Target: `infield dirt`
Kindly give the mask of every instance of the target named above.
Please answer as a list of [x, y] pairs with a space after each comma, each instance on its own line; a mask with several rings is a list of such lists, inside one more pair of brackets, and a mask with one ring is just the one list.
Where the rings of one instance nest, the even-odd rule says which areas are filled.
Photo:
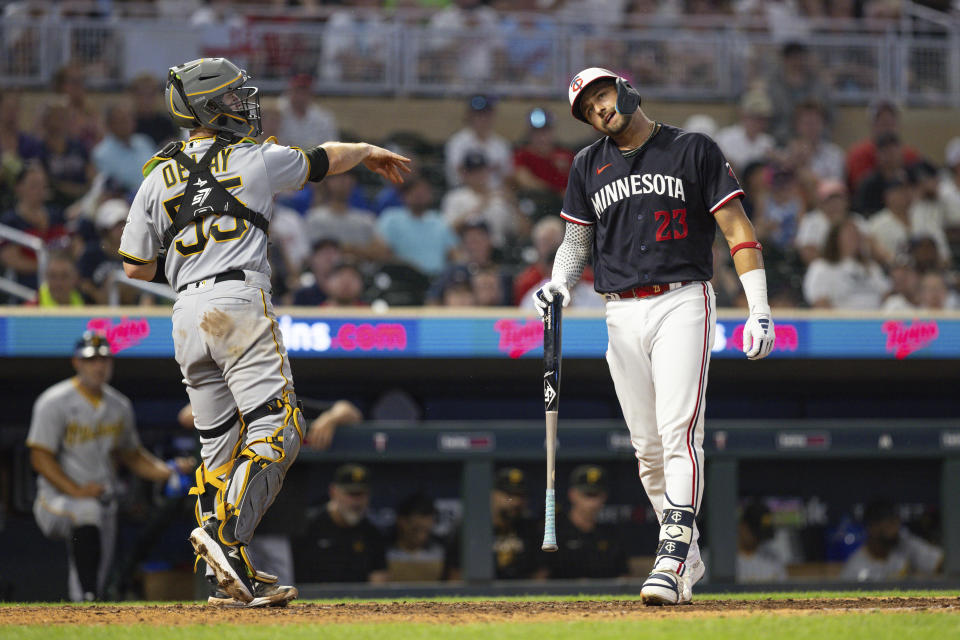
[[933, 612], [960, 613], [960, 597], [862, 597], [829, 599], [708, 600], [678, 607], [646, 607], [638, 600], [528, 601], [487, 601], [443, 602], [421, 601], [322, 603], [293, 603], [285, 608], [259, 609], [217, 608], [199, 604], [139, 605], [106, 604], [87, 606], [63, 605], [43, 606], [31, 605], [0, 607], [0, 625], [70, 624], [75, 625], [154, 625], [158, 626], [204, 624], [324, 624], [417, 622], [421, 623], [458, 624], [485, 622], [544, 622], [558, 620], [613, 619], [676, 616], [709, 617], [734, 617], [766, 613], [780, 615], [839, 614], [870, 611], [877, 612]]

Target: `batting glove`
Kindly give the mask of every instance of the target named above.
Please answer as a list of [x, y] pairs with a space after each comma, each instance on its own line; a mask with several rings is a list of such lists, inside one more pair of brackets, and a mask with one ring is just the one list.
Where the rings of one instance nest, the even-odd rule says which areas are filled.
[[743, 332], [743, 351], [748, 359], [755, 360], [764, 358], [772, 351], [775, 341], [775, 330], [771, 315], [768, 310], [767, 312], [752, 312], [746, 322]]
[[563, 308], [568, 306], [571, 299], [571, 295], [567, 286], [565, 283], [551, 280], [538, 289], [533, 295], [533, 298], [536, 310], [540, 318], [544, 317], [547, 306], [554, 300], [554, 294], [560, 295]]

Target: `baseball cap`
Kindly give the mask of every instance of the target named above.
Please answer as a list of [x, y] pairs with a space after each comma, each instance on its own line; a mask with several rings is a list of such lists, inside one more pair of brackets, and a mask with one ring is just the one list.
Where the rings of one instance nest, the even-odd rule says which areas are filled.
[[124, 200], [116, 198], [112, 198], [107, 200], [100, 204], [96, 211], [95, 218], [95, 224], [98, 229], [105, 230], [113, 228], [115, 225], [125, 221], [129, 212], [129, 204]]
[[576, 467], [571, 474], [570, 479], [570, 487], [577, 489], [585, 493], [594, 495], [607, 492], [607, 478], [606, 473], [602, 467], [588, 464]]
[[945, 162], [950, 168], [960, 164], [960, 137], [955, 137], [948, 142], [945, 148]]
[[495, 99], [491, 96], [483, 94], [477, 94], [470, 97], [468, 104], [469, 110], [473, 112], [482, 112], [491, 111], [495, 105]]
[[841, 181], [836, 179], [825, 179], [820, 182], [817, 188], [817, 192], [818, 200], [821, 202], [833, 196], [843, 195], [847, 195], [848, 191], [845, 184]]
[[91, 331], [86, 331], [75, 344], [74, 356], [81, 359], [93, 358], [98, 356], [103, 357], [112, 357], [113, 354], [106, 337], [101, 334]]
[[545, 129], [552, 128], [554, 124], [554, 115], [549, 111], [539, 107], [536, 107], [529, 112], [527, 119], [531, 129]]
[[766, 92], [759, 88], [748, 90], [741, 98], [740, 107], [745, 113], [762, 117], [770, 117], [773, 113], [773, 107], [772, 102]]
[[507, 467], [499, 470], [496, 475], [495, 488], [506, 493], [514, 495], [526, 495], [527, 489], [525, 474], [521, 469], [514, 467]]
[[486, 156], [480, 151], [474, 150], [470, 150], [465, 154], [461, 163], [461, 167], [465, 170], [474, 170], [487, 167], [488, 163]]
[[357, 492], [368, 491], [370, 487], [369, 480], [370, 475], [367, 468], [358, 464], [349, 463], [340, 466], [335, 470], [333, 478], [333, 483], [345, 491], [350, 492]]
[[579, 105], [579, 101], [584, 89], [594, 82], [604, 79], [616, 80], [619, 76], [608, 69], [596, 67], [591, 67], [582, 71], [575, 76], [568, 87], [568, 97], [571, 107], [571, 112], [574, 117], [583, 122], [588, 122], [583, 116]]

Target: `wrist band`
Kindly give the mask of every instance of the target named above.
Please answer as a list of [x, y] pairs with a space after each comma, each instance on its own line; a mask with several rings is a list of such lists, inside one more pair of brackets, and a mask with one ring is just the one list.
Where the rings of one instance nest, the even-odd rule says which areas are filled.
[[731, 248], [730, 252], [731, 256], [733, 256], [742, 249], [753, 249], [762, 250], [762, 245], [758, 242], [751, 241], [749, 242], [743, 242], [736, 245]]

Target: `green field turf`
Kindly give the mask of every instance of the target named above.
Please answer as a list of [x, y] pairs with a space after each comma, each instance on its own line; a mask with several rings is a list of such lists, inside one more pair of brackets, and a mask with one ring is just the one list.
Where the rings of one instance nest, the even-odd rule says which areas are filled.
[[135, 631], [129, 627], [52, 626], [2, 627], [3, 638], [10, 640], [118, 640], [132, 638], [151, 640], [260, 640], [271, 638], [301, 640], [413, 640], [443, 638], [462, 640], [517, 640], [535, 638], [554, 640], [594, 640], [634, 638], [686, 638], [720, 640], [742, 640], [754, 638], [773, 638], [777, 640], [842, 639], [901, 640], [905, 638], [955, 638], [960, 636], [960, 615], [943, 613], [868, 613], [860, 614], [817, 616], [791, 616], [763, 615], [729, 618], [685, 618], [673, 616], [669, 619], [634, 621], [618, 620], [579, 622], [466, 624], [454, 626], [421, 623], [415, 624], [231, 626], [138, 627]]
[[[589, 620], [474, 623], [463, 624], [371, 622], [363, 623], [293, 624], [155, 626], [137, 625], [96, 625], [91, 615], [91, 625], [46, 625], [0, 626], [0, 637], [4, 640], [124, 640], [131, 638], [150, 640], [261, 640], [275, 638], [286, 640], [412, 640], [416, 639], [491, 640], [594, 640], [636, 638], [687, 638], [699, 640], [748, 640], [754, 638], [785, 640], [843, 639], [900, 640], [907, 638], [960, 638], [960, 613], [953, 611], [862, 610], [845, 614], [839, 609], [823, 613], [807, 611], [798, 614], [764, 611], [703, 612], [700, 616], [690, 609], [691, 616], [674, 609], [664, 609], [663, 614], [634, 619], [596, 617]], [[697, 596], [697, 600], [722, 601], [785, 599], [883, 597], [941, 597], [960, 598], [960, 590], [926, 591], [797, 592], [712, 595]], [[624, 600], [635, 598], [616, 596], [544, 596], [495, 598], [505, 601]], [[493, 598], [443, 598], [438, 601], [489, 601]], [[171, 603], [110, 603], [108, 607], [167, 604]], [[392, 600], [354, 600], [353, 602], [396, 602]], [[6, 602], [3, 607], [24, 606]], [[99, 605], [77, 605], [94, 609]], [[317, 603], [343, 602], [324, 600]]]

